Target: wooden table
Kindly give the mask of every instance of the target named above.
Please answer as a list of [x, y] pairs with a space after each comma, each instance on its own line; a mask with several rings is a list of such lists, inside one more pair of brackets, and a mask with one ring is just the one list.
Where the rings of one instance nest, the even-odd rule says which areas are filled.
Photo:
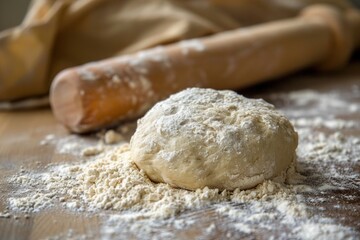
[[[7, 207], [7, 198], [13, 193], [6, 179], [18, 172], [21, 167], [31, 170], [40, 170], [49, 163], [72, 162], [80, 157], [69, 154], [62, 154], [57, 152], [54, 145], [42, 145], [38, 144], [49, 134], [53, 134], [58, 138], [68, 137], [69, 133], [61, 125], [56, 122], [48, 108], [42, 109], [8, 112], [0, 112], [0, 119], [0, 212], [4, 212]], [[100, 230], [101, 220], [98, 214], [74, 213], [57, 209], [49, 209], [26, 216], [21, 213], [12, 213], [10, 218], [0, 218], [0, 239], [46, 239], [52, 237], [56, 239], [97, 239], [102, 237]], [[354, 59], [351, 64], [342, 71], [324, 74], [313, 72], [304, 72], [260, 85], [240, 92], [247, 96], [259, 96], [273, 102], [272, 93], [292, 91], [307, 89], [323, 92], [335, 92], [345, 96], [350, 86], [360, 87], [360, 59]], [[325, 194], [326, 201], [321, 204], [317, 203], [307, 203], [314, 206], [325, 206], [325, 210], [314, 210], [316, 214], [323, 214], [338, 221], [345, 226], [351, 227], [357, 231], [357, 236], [360, 240], [360, 181], [354, 182], [357, 189], [350, 191], [335, 191]], [[182, 231], [174, 230], [176, 238], [184, 239], [188, 238], [209, 239], [237, 238], [242, 235], [238, 235], [225, 228], [219, 228], [210, 236], [202, 236], [198, 228], [207, 228], [210, 223], [209, 218], [212, 222], [227, 221], [217, 216], [210, 208], [184, 214], [178, 218], [186, 218], [190, 213], [196, 222]], [[247, 235], [245, 239], [267, 239], [266, 231], [253, 235]], [[275, 101], [274, 104], [281, 109], [283, 107], [291, 108], [291, 101]], [[344, 130], [344, 134], [360, 137], [360, 128], [356, 127], [350, 131]], [[360, 121], [360, 113], [356, 111], [345, 117], [354, 121]], [[95, 137], [92, 135], [80, 137], [91, 145], [96, 143]], [[353, 170], [355, 174], [360, 174], [360, 162], [353, 164]], [[129, 235], [120, 235], [115, 239], [127, 239]], [[360, 96], [352, 103], [359, 105]], [[356, 196], [349, 200], [345, 200], [347, 195]], [[161, 228], [156, 230], [151, 237], [156, 236], [156, 231], [166, 230]], [[331, 207], [335, 205], [341, 205], [337, 209]], [[281, 231], [288, 231], [285, 229], [277, 229]]]

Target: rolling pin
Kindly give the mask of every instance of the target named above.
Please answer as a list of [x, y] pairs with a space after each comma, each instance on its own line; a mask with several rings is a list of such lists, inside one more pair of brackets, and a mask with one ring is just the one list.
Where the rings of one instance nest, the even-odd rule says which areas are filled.
[[251, 85], [289, 73], [306, 67], [313, 66], [323, 70], [331, 70], [343, 67], [347, 62], [353, 49], [360, 45], [360, 13], [354, 9], [349, 9], [343, 12], [330, 6], [322, 5], [314, 5], [303, 10], [299, 17], [230, 31], [198, 39], [188, 40], [165, 46], [160, 46], [130, 55], [122, 56], [63, 70], [54, 79], [50, 92], [50, 100], [55, 117], [69, 129], [77, 133], [83, 133], [112, 125], [124, 120], [138, 117], [160, 100], [176, 92], [189, 87], [205, 87], [217, 89], [237, 89]]

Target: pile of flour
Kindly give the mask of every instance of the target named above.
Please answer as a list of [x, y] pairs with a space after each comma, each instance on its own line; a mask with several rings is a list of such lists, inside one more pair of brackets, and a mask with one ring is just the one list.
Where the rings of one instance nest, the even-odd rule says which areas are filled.
[[12, 209], [24, 212], [32, 212], [58, 204], [73, 210], [88, 211], [94, 211], [100, 209], [122, 211], [130, 210], [149, 218], [166, 218], [171, 217], [187, 209], [197, 209], [214, 203], [230, 201], [236, 203], [253, 200], [266, 200], [272, 198], [281, 198], [286, 199], [292, 196], [292, 190], [282, 184], [270, 181], [266, 181], [253, 189], [245, 191], [236, 190], [232, 192], [224, 190], [210, 189], [206, 187], [195, 191], [171, 188], [168, 184], [157, 184], [150, 181], [143, 171], [138, 169], [134, 163], [130, 160], [128, 144], [124, 144], [118, 147], [108, 147], [92, 161], [82, 164], [51, 166], [47, 172], [36, 174], [23, 172], [9, 180], [14, 184], [22, 186], [33, 194], [23, 197], [13, 197], [8, 199]]

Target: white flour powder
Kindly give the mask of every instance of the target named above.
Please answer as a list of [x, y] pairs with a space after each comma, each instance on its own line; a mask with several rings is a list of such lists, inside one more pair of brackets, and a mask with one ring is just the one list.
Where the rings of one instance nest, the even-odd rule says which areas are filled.
[[184, 55], [188, 55], [191, 50], [199, 52], [201, 52], [205, 50], [205, 46], [201, 41], [194, 39], [192, 40], [186, 40], [179, 42], [179, 46], [181, 47], [181, 50]]
[[[49, 168], [46, 173], [34, 174], [22, 174], [11, 179], [12, 182], [21, 185], [26, 185], [26, 188], [35, 187], [31, 191], [37, 193], [24, 197], [9, 198], [11, 208], [27, 212], [38, 211], [43, 208], [60, 203], [66, 207], [75, 210], [84, 210], [93, 211], [97, 209], [108, 209], [121, 211], [128, 210], [136, 210], [142, 217], [157, 218], [168, 218], [187, 209], [197, 209], [215, 202], [225, 201], [242, 202], [257, 199], [264, 199], [278, 197], [287, 197], [292, 191], [278, 183], [267, 181], [252, 190], [243, 191], [237, 190], [233, 192], [225, 191], [220, 192], [216, 189], [199, 189], [195, 192], [172, 188], [166, 184], [156, 184], [150, 181], [144, 173], [138, 170], [135, 164], [129, 158], [128, 144], [124, 144], [120, 147], [109, 149], [92, 161], [83, 164], [71, 165], [62, 165]], [[41, 185], [41, 189], [36, 188]]]

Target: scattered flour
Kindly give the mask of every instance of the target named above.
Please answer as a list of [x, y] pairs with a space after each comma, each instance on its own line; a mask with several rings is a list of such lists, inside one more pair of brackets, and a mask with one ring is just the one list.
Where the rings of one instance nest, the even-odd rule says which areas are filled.
[[295, 231], [298, 231], [298, 236], [302, 239], [306, 240], [310, 239], [325, 240], [351, 239], [355, 239], [351, 236], [353, 236], [354, 232], [350, 229], [349, 228], [333, 224], [325, 224], [327, 223], [322, 224], [306, 223], [295, 229]]
[[[173, 188], [166, 184], [156, 184], [150, 181], [143, 172], [138, 170], [135, 164], [130, 160], [128, 146], [125, 144], [120, 147], [105, 151], [95, 160], [90, 162], [76, 165], [61, 165], [50, 168], [48, 172], [35, 175], [31, 173], [13, 177], [10, 182], [24, 186], [27, 189], [33, 187], [32, 192], [37, 192], [29, 196], [10, 198], [9, 202], [12, 209], [27, 212], [36, 211], [60, 203], [68, 209], [94, 211], [98, 209], [108, 209], [121, 211], [134, 210], [143, 217], [152, 218], [166, 218], [171, 217], [187, 209], [197, 209], [221, 201], [242, 202], [257, 199], [266, 199], [270, 197], [287, 197], [291, 191], [279, 183], [267, 181], [252, 190], [242, 191], [238, 189], [232, 192], [205, 188], [199, 189], [194, 192]], [[39, 185], [43, 185], [42, 189], [35, 189]]]
[[7, 212], [0, 212], [0, 218], [10, 218], [11, 216], [11, 214]]
[[205, 50], [205, 45], [200, 41], [196, 39], [192, 39], [194, 40], [185, 40], [180, 42], [179, 45], [181, 48], [181, 50], [184, 55], [188, 55], [191, 50], [198, 51], [196, 52], [201, 52]]
[[69, 135], [64, 137], [60, 137], [53, 134], [48, 134], [40, 141], [40, 145], [42, 146], [53, 145], [55, 148], [55, 152], [61, 154], [65, 154], [80, 155], [84, 148], [91, 146], [94, 143], [90, 143], [89, 139], [85, 140], [85, 139], [79, 136], [75, 135]]
[[50, 144], [54, 141], [55, 137], [55, 135], [53, 134], [49, 134], [47, 135], [46, 135], [44, 139], [40, 141], [40, 145], [46, 145]]
[[81, 155], [84, 156], [92, 156], [97, 155], [104, 151], [104, 149], [101, 145], [99, 146], [89, 147], [82, 150]]
[[104, 142], [107, 144], [113, 144], [117, 143], [121, 141], [124, 141], [124, 137], [120, 134], [113, 130], [109, 130], [105, 133], [104, 138]]
[[311, 127], [318, 128], [339, 129], [344, 129], [348, 128], [349, 129], [353, 128], [360, 127], [360, 122], [350, 121], [352, 120], [332, 119], [325, 119], [321, 117], [316, 117], [312, 118], [298, 118], [293, 120], [292, 123], [297, 126], [300, 127]]
[[349, 114], [359, 112], [360, 108], [360, 104], [354, 102], [359, 101], [358, 97], [359, 95], [355, 90], [349, 90], [346, 96], [341, 95], [337, 92], [319, 92], [312, 90], [300, 90], [287, 93], [276, 93], [270, 94], [270, 102], [280, 102], [285, 103], [285, 108], [284, 110], [290, 118], [303, 118], [305, 119], [309, 117], [312, 118], [308, 120], [319, 118], [319, 116], [323, 116], [323, 120], [336, 120], [336, 115]]
[[[224, 238], [251, 238], [260, 233], [265, 234], [270, 239], [358, 239], [360, 235], [358, 231], [345, 225], [342, 218], [334, 218], [326, 217], [326, 208], [332, 207], [338, 211], [357, 212], [356, 206], [350, 205], [343, 209], [344, 202], [359, 202], [360, 173], [355, 171], [360, 162], [360, 140], [352, 131], [359, 128], [358, 124], [343, 117], [357, 109], [357, 105], [347, 104], [347, 100], [334, 95], [305, 91], [272, 95], [273, 101], [281, 100], [280, 110], [291, 119], [300, 137], [298, 152], [298, 169], [305, 177], [295, 176], [287, 181], [293, 185], [267, 181], [250, 190], [221, 191], [206, 188], [193, 191], [172, 188], [165, 184], [154, 184], [129, 159], [128, 145], [121, 140], [117, 145], [111, 145], [113, 132], [101, 134], [104, 150], [86, 162], [49, 166], [42, 172], [22, 171], [8, 179], [15, 192], [8, 199], [10, 211], [33, 212], [52, 207], [60, 207], [73, 211], [95, 212], [101, 215], [102, 223], [100, 231], [102, 239], [127, 238], [147, 239], [151, 235], [157, 239], [191, 238], [182, 234], [193, 231], [199, 239]], [[48, 135], [41, 144], [54, 144], [58, 152], [79, 155], [83, 149], [89, 148], [73, 137], [61, 138]], [[123, 136], [132, 134], [134, 126], [130, 125], [117, 129], [114, 133]], [[316, 109], [322, 106], [320, 114], [308, 110], [307, 104], [311, 104]], [[333, 191], [345, 193], [334, 196]], [[108, 141], [104, 139], [106, 134], [110, 135]], [[289, 98], [292, 102], [284, 101]]]
[[79, 68], [77, 71], [77, 72], [82, 80], [87, 81], [96, 81], [98, 78], [93, 72], [84, 68]]

